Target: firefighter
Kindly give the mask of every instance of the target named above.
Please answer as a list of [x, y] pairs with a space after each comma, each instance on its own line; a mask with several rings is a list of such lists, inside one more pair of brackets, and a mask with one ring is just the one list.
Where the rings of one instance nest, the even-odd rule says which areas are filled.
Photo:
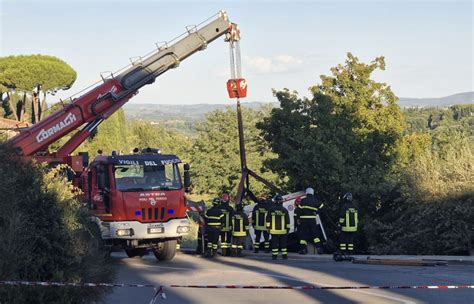
[[268, 212], [266, 216], [266, 226], [268, 230], [271, 235], [271, 241], [272, 259], [276, 260], [280, 249], [283, 259], [287, 259], [287, 237], [290, 227], [290, 220], [288, 212], [283, 206], [283, 198], [281, 195], [277, 195], [274, 200], [275, 202], [271, 209]]
[[358, 211], [353, 201], [352, 193], [349, 192], [344, 194], [339, 218], [339, 224], [341, 227], [340, 244], [339, 248], [343, 255], [344, 256], [350, 256], [354, 251], [354, 238], [356, 233], [358, 229]]
[[230, 201], [230, 196], [228, 192], [223, 192], [221, 199], [220, 208], [223, 215], [223, 223], [220, 234], [220, 242], [221, 246], [222, 256], [226, 256], [231, 255], [231, 251], [232, 221], [232, 217], [234, 213], [234, 209], [229, 205]]
[[204, 217], [206, 225], [205, 231], [207, 240], [208, 240], [207, 245], [207, 250], [205, 256], [208, 257], [214, 257], [217, 251], [219, 235], [223, 220], [224, 215], [223, 215], [219, 205], [221, 201], [219, 198], [215, 198], [212, 203], [214, 205], [206, 211]]
[[254, 207], [252, 213], [252, 224], [255, 232], [254, 251], [256, 253], [258, 253], [260, 248], [260, 242], [262, 234], [264, 238], [264, 248], [266, 253], [268, 253], [270, 249], [270, 245], [269, 240], [270, 236], [267, 230], [266, 225], [266, 216], [268, 211], [271, 206], [268, 199], [260, 198], [258, 203]]
[[236, 212], [232, 215], [232, 228], [233, 226], [232, 235], [232, 247], [233, 255], [241, 257], [243, 256], [242, 251], [244, 248], [245, 243], [247, 234], [249, 229], [249, 223], [248, 216], [244, 213], [243, 208], [243, 204], [238, 204], [236, 208]]
[[307, 248], [308, 241], [312, 241], [315, 245], [318, 252], [319, 253], [323, 252], [321, 246], [322, 233], [316, 222], [316, 216], [320, 209], [324, 207], [324, 204], [317, 199], [314, 195], [314, 188], [307, 188], [305, 192], [306, 192], [306, 196], [301, 202], [296, 209], [294, 216], [297, 229], [297, 234], [300, 241], [300, 254], [307, 254], [308, 251]]

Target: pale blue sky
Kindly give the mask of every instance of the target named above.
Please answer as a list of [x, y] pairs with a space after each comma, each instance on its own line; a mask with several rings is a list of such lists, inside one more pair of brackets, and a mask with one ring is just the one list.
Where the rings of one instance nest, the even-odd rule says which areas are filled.
[[[170, 40], [185, 31], [185, 26], [199, 23], [223, 8], [227, 11], [232, 21], [239, 24], [242, 34], [243, 70], [249, 84], [248, 101], [276, 101], [270, 90], [287, 87], [308, 96], [307, 88], [319, 81], [319, 75], [329, 73], [329, 68], [343, 62], [348, 51], [367, 62], [380, 55], [386, 56], [387, 70], [376, 74], [376, 79], [387, 82], [399, 97], [438, 97], [473, 90], [473, 1], [236, 1], [28, 1], [0, 0], [0, 55], [43, 54], [58, 56], [70, 64], [78, 73], [78, 79], [70, 90], [57, 95], [64, 98], [77, 92], [100, 79], [99, 72], [113, 71], [129, 63], [128, 58], [150, 52], [157, 41]], [[132, 102], [176, 104], [191, 103], [222, 103], [229, 102], [225, 88], [229, 73], [228, 45], [219, 38], [205, 50], [190, 57], [177, 68], [159, 77], [155, 83], [142, 89]]]

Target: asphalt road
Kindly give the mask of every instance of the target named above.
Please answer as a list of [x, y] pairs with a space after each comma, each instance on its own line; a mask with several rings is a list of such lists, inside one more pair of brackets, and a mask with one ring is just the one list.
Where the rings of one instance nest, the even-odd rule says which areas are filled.
[[[163, 285], [176, 284], [209, 284], [264, 285], [310, 285], [333, 286], [384, 285], [474, 285], [474, 266], [459, 265], [430, 267], [361, 265], [344, 262], [325, 261], [310, 259], [293, 259], [272, 261], [270, 257], [264, 254], [245, 258], [217, 257], [213, 259], [206, 259], [198, 256], [178, 254], [172, 262], [157, 262], [152, 254], [141, 258], [127, 258], [123, 253], [113, 253], [113, 259], [117, 266], [117, 275], [114, 282]], [[156, 303], [261, 303], [270, 304], [283, 303], [287, 304], [298, 303], [474, 303], [474, 289], [441, 289], [409, 290], [405, 289], [381, 290], [278, 290], [206, 289], [165, 288], [166, 299], [160, 299]], [[105, 299], [106, 303], [149, 303], [153, 295], [152, 288], [115, 288]]]

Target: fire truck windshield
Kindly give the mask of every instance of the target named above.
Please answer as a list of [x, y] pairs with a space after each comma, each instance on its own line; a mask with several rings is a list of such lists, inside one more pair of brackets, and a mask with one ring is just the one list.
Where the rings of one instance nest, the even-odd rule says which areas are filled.
[[125, 192], [152, 190], [177, 190], [182, 188], [181, 181], [177, 164], [167, 164], [165, 165], [156, 166], [136, 165], [115, 165], [114, 170], [115, 181], [117, 190]]

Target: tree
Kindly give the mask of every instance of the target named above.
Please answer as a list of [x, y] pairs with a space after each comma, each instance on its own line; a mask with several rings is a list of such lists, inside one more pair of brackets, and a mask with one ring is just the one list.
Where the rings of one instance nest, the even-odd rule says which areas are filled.
[[[25, 112], [31, 112], [31, 121], [34, 123], [40, 120], [46, 107], [46, 95], [62, 89], [68, 89], [74, 82], [76, 78], [76, 73], [67, 63], [56, 57], [44, 55], [21, 55], [17, 56], [0, 57], [0, 92], [4, 109], [9, 108], [14, 114], [15, 119], [21, 121], [26, 120], [24, 116]], [[10, 99], [11, 92], [22, 92], [22, 98], [15, 105]], [[39, 99], [40, 92], [43, 92], [43, 101]], [[28, 96], [32, 98], [31, 102], [26, 101]]]
[[[96, 156], [98, 150], [102, 150], [105, 155], [110, 155], [112, 151], [116, 151], [122, 154], [125, 153], [129, 153], [133, 148], [133, 141], [125, 119], [124, 109], [119, 109], [119, 110], [99, 125], [97, 129], [93, 135], [76, 149], [76, 151], [83, 151], [88, 152], [92, 156]], [[55, 147], [59, 147], [67, 138], [62, 138], [59, 143], [55, 143]]]
[[[72, 186], [60, 172], [63, 168], [47, 170], [45, 165], [29, 162], [19, 157], [12, 148], [4, 144], [0, 144], [0, 158], [5, 161], [0, 162], [0, 228], [2, 232], [0, 236], [0, 280], [46, 281], [83, 282], [103, 282], [111, 279], [104, 258], [104, 252], [99, 250], [100, 232], [90, 220], [90, 214], [73, 195]], [[0, 300], [10, 303], [88, 303], [99, 300], [103, 291], [87, 291], [80, 289], [52, 289], [48, 288], [37, 290], [3, 286], [0, 290]]]
[[189, 161], [190, 151], [192, 145], [187, 137], [174, 131], [171, 131], [158, 126], [153, 125], [149, 122], [143, 121], [133, 121], [129, 123], [129, 129], [133, 137], [133, 146], [141, 149], [149, 147], [154, 148], [158, 148], [163, 152], [161, 153], [176, 154], [182, 161]]
[[321, 75], [321, 83], [310, 88], [313, 95], [311, 99], [298, 97], [297, 93], [286, 89], [275, 93], [281, 107], [273, 109], [270, 116], [257, 125], [278, 157], [265, 162], [268, 167], [283, 176], [287, 175], [289, 179], [288, 189], [300, 190], [313, 185], [322, 197], [331, 201], [337, 201], [339, 195], [347, 191], [354, 192], [363, 214], [374, 213], [382, 207], [384, 194], [390, 191], [392, 185], [389, 174], [397, 159], [397, 146], [401, 138], [404, 125], [403, 117], [397, 104], [397, 98], [388, 85], [371, 80], [371, 75], [376, 69], [385, 70], [384, 57], [379, 57], [369, 64], [359, 62], [358, 58], [348, 52], [345, 64], [331, 69], [331, 76]]
[[[236, 110], [229, 108], [225, 111], [219, 110], [208, 113], [204, 121], [197, 126], [198, 134], [191, 153], [191, 160], [194, 190], [198, 195], [217, 196], [224, 190], [230, 191], [235, 194], [241, 175], [237, 120]], [[246, 146], [248, 167], [266, 179], [275, 183], [279, 181], [278, 177], [272, 172], [263, 168], [263, 160], [275, 157], [255, 126], [257, 122], [261, 121], [265, 115], [268, 115], [269, 109], [264, 109], [260, 111], [253, 110], [243, 107], [243, 113], [244, 133]], [[257, 194], [262, 194], [268, 191], [262, 184], [256, 182], [251, 185], [251, 190]]]
[[458, 254], [467, 255], [472, 254], [474, 247], [474, 166], [474, 157], [468, 139], [468, 130], [461, 131], [455, 126], [437, 128], [424, 133], [415, 133], [405, 135], [400, 150], [400, 158], [398, 168], [396, 193], [396, 199], [391, 206], [390, 211], [373, 218], [365, 223], [364, 232], [369, 245], [368, 250], [374, 254]]

